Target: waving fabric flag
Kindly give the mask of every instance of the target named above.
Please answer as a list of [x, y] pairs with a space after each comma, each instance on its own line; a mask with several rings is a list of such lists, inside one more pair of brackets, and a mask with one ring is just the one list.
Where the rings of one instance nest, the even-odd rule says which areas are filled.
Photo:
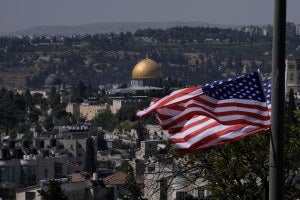
[[[270, 118], [266, 100], [264, 94], [260, 81], [258, 72], [253, 73], [224, 81], [218, 81], [202, 86], [176, 91], [152, 104], [147, 108], [137, 113], [138, 117], [144, 117], [160, 109], [162, 110], [158, 114], [160, 119], [169, 119], [159, 122], [163, 129], [168, 129], [172, 126], [192, 117], [196, 115], [203, 115], [215, 119], [221, 123], [226, 125], [243, 124], [252, 125], [267, 128], [270, 126]], [[170, 105], [173, 109], [167, 109]]]
[[[265, 97], [263, 90], [270, 92], [270, 81], [264, 83], [264, 90], [261, 86], [258, 74], [254, 73], [248, 75], [225, 81], [216, 81], [211, 84], [207, 84], [201, 88], [202, 94], [175, 104], [168, 105], [158, 109], [153, 109], [155, 104], [162, 101], [158, 100], [152, 104], [152, 109], [155, 110], [158, 122], [163, 129], [168, 129], [170, 134], [169, 139], [173, 146], [181, 152], [193, 152], [205, 148], [228, 142], [232, 142], [240, 139], [250, 134], [269, 128], [270, 124], [270, 119], [268, 105], [269, 102]], [[169, 99], [172, 94], [163, 99]]]
[[[183, 121], [169, 128], [169, 140], [172, 144], [179, 152], [186, 153], [194, 152], [205, 148], [221, 144], [225, 142], [233, 142], [245, 137], [256, 132], [267, 129], [261, 127], [249, 125], [242, 124], [232, 125], [224, 125], [217, 121], [211, 118], [204, 116], [196, 115], [191, 118]], [[271, 108], [271, 79], [267, 79], [267, 80], [263, 82], [263, 88], [267, 102], [268, 107]], [[180, 110], [184, 110], [184, 107], [177, 106], [176, 108], [171, 106], [164, 109], [169, 109], [169, 112], [175, 114], [181, 113]], [[169, 120], [167, 118], [161, 119], [159, 114], [163, 109], [156, 110], [157, 118], [160, 123], [165, 120]], [[178, 113], [176, 109], [180, 108]]]

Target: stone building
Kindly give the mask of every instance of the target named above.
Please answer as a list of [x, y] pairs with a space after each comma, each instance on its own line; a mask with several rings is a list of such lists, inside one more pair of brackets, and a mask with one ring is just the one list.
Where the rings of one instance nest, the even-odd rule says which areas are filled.
[[33, 183], [39, 180], [56, 179], [62, 178], [67, 176], [67, 156], [44, 157], [41, 155], [24, 155], [23, 159], [19, 159], [3, 160], [0, 161], [0, 197], [4, 199], [13, 197], [16, 189], [24, 187]]
[[286, 99], [288, 99], [289, 95], [290, 89], [293, 89], [294, 94], [295, 98], [297, 104], [300, 103], [300, 59], [286, 59], [286, 90], [285, 88], [286, 94]]
[[[102, 181], [97, 180], [93, 180], [81, 178], [82, 179], [73, 180], [73, 175], [72, 177], [60, 180], [62, 190], [63, 190], [65, 195], [71, 200], [114, 200], [114, 188], [110, 187], [105, 187]], [[16, 191], [16, 200], [42, 200], [41, 196], [39, 195], [38, 190], [42, 190], [46, 191], [48, 190], [47, 181], [40, 181], [39, 184], [25, 188], [20, 189]]]
[[85, 119], [86, 121], [90, 121], [91, 120], [100, 113], [110, 108], [108, 104], [98, 105], [92, 105], [85, 103], [78, 104], [76, 103], [69, 103], [66, 108], [66, 112], [68, 112], [72, 113], [73, 116], [77, 117], [81, 117]]

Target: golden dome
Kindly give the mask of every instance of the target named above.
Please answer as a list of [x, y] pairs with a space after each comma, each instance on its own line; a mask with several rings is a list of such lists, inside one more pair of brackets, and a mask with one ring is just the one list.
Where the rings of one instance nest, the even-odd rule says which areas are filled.
[[137, 63], [134, 68], [132, 72], [132, 79], [138, 79], [155, 78], [162, 78], [162, 74], [161, 67], [154, 61], [148, 58], [146, 58]]

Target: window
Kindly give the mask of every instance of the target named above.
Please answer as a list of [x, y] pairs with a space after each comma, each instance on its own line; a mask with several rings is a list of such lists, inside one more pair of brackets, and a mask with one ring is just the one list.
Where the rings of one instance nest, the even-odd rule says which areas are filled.
[[161, 178], [159, 182], [160, 186], [160, 200], [164, 200], [167, 199], [168, 185], [167, 180], [166, 178], [162, 178], [162, 180]]
[[62, 163], [54, 163], [54, 178], [62, 178], [62, 174], [63, 176], [62, 171], [63, 171], [62, 168], [62, 166], [63, 168]]
[[82, 148], [81, 144], [78, 144], [78, 148]]
[[43, 141], [40, 141], [40, 148], [44, 148], [45, 146], [45, 141], [41, 140]]
[[22, 166], [21, 169], [21, 185], [25, 187], [26, 186], [30, 186], [35, 184], [36, 182], [36, 166]]
[[44, 169], [44, 177], [47, 178], [48, 178], [48, 169]]
[[1, 184], [3, 182], [14, 182], [14, 167], [12, 166], [1, 166], [0, 169], [0, 180]]
[[78, 157], [82, 157], [80, 156], [83, 154], [79, 153], [77, 155]]
[[198, 198], [203, 199], [204, 199], [204, 189], [199, 189], [198, 192]]
[[289, 79], [291, 80], [289, 81], [293, 81], [294, 79], [294, 75], [293, 71], [290, 75]]
[[187, 196], [187, 193], [182, 191], [177, 191], [176, 194], [176, 200], [185, 200]]
[[15, 199], [15, 193], [16, 193], [15, 189], [0, 188], [0, 191], [1, 197], [3, 200], [6, 199]]
[[35, 192], [26, 192], [25, 195], [25, 200], [35, 200]]

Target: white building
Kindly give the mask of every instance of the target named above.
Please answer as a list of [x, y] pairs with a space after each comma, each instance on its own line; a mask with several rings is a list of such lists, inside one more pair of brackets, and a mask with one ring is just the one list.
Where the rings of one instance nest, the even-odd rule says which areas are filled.
[[287, 59], [286, 62], [286, 89], [285, 87], [286, 95], [287, 100], [289, 96], [290, 89], [293, 89], [294, 94], [296, 102], [296, 103], [300, 103], [300, 59]]
[[149, 200], [157, 200], [161, 199], [168, 200], [180, 199], [193, 198], [195, 197], [199, 199], [208, 199], [210, 194], [205, 188], [205, 182], [199, 178], [195, 182], [191, 183], [190, 181], [195, 174], [183, 174], [180, 176], [176, 175], [176, 164], [171, 164], [167, 165], [167, 164], [154, 163], [150, 163], [146, 169], [144, 175], [144, 197]]
[[67, 176], [68, 166], [67, 160], [67, 156], [47, 157], [43, 157], [43, 155], [24, 155], [23, 159], [19, 159], [3, 160], [0, 161], [0, 198], [5, 199], [10, 196], [14, 196], [14, 193], [16, 189], [30, 185], [36, 183], [40, 180], [46, 180], [65, 177]]
[[300, 36], [300, 24], [297, 24], [296, 27], [296, 35], [299, 36]]
[[[57, 181], [61, 182], [61, 187], [68, 199], [73, 200], [113, 200], [114, 198], [113, 188], [109, 187], [97, 186], [94, 181], [90, 180], [84, 180], [74, 181], [66, 179], [61, 179]], [[47, 181], [43, 182], [41, 182], [37, 185], [21, 189], [16, 191], [16, 199], [19, 200], [42, 200], [42, 198], [39, 194], [38, 190], [42, 190], [46, 191], [48, 190]]]

